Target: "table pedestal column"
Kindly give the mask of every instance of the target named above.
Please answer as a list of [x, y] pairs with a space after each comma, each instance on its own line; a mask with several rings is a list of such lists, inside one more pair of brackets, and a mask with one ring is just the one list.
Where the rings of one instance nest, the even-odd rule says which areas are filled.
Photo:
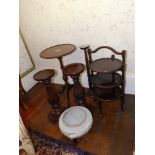
[[64, 85], [61, 93], [63, 93], [65, 90], [65, 88], [66, 90], [69, 84], [68, 82], [68, 78], [64, 73], [64, 67], [62, 59], [62, 57], [58, 57], [58, 58], [61, 68], [63, 76], [64, 77], [62, 77], [65, 83]]
[[75, 76], [71, 76], [72, 80], [73, 78], [74, 85], [73, 90], [73, 94], [76, 100], [77, 104], [81, 106], [81, 105], [84, 106], [85, 104], [84, 90], [81, 85], [79, 80], [79, 76], [81, 75], [77, 75]]
[[60, 116], [62, 111], [61, 110], [60, 106], [59, 97], [57, 93], [52, 88], [50, 84], [50, 80], [49, 80], [45, 81], [45, 82], [47, 94], [47, 99], [51, 107], [51, 110], [49, 114], [48, 113], [48, 118], [50, 122], [56, 123], [58, 120]]
[[65, 83], [63, 87], [61, 92], [59, 93], [64, 93], [65, 90], [67, 90], [68, 106], [69, 108], [69, 91], [71, 88], [70, 84], [68, 82], [68, 78], [64, 73], [64, 67], [62, 59], [62, 57], [67, 55], [75, 51], [76, 50], [76, 46], [71, 44], [58, 44], [60, 45], [56, 45], [52, 47], [46, 49], [41, 52], [40, 55], [42, 58], [49, 59], [58, 58], [61, 68], [63, 76], [64, 77], [62, 77]]
[[67, 92], [66, 91], [67, 97], [68, 104], [67, 107], [69, 108], [70, 107], [69, 98], [69, 92], [70, 90], [73, 86], [72, 85], [68, 83], [68, 76], [64, 74], [64, 67], [62, 59], [62, 57], [58, 57], [58, 58], [61, 68], [63, 76], [64, 77], [62, 77], [65, 83], [62, 88], [62, 91], [59, 93], [64, 93], [65, 89]]

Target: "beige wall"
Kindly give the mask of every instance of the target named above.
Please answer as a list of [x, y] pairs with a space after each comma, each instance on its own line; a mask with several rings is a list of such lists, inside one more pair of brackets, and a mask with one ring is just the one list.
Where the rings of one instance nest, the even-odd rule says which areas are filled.
[[[134, 64], [135, 51], [134, 46], [134, 0], [20, 0], [20, 27], [23, 33], [28, 45], [35, 63], [37, 69], [46, 68], [55, 68], [58, 72], [57, 76], [55, 77], [54, 82], [59, 83], [63, 83], [62, 78], [61, 70], [59, 68], [59, 62], [55, 59], [49, 60], [45, 60], [39, 57], [40, 52], [44, 49], [53, 45], [64, 43], [70, 43], [74, 44], [78, 47], [83, 44], [89, 44], [93, 49], [99, 46], [103, 45], [107, 45], [111, 46], [119, 51], [126, 49], [128, 53], [127, 58], [127, 82], [126, 93], [130, 93], [134, 94], [134, 79], [135, 75]], [[72, 62], [80, 62], [84, 63], [84, 56], [80, 49], [77, 48], [76, 52], [64, 57], [64, 65]], [[32, 87], [30, 80], [31, 80], [30, 75], [28, 80], [26, 76], [23, 80], [24, 84], [28, 89]], [[83, 85], [87, 87], [87, 77], [86, 71], [82, 74], [82, 78], [81, 80]]]

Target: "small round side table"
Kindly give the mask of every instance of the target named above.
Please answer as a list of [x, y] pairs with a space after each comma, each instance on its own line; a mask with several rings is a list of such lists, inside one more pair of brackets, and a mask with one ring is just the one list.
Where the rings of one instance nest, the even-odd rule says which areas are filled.
[[51, 111], [48, 115], [48, 118], [50, 122], [55, 123], [57, 122], [62, 112], [61, 108], [60, 107], [59, 97], [57, 93], [52, 88], [50, 84], [51, 84], [50, 81], [51, 83], [51, 78], [54, 76], [55, 72], [53, 69], [46, 69], [42, 70], [38, 72], [33, 76], [34, 80], [39, 81], [44, 83], [46, 87], [47, 97], [47, 99], [49, 103], [51, 106]]
[[64, 67], [64, 73], [66, 76], [70, 76], [73, 80], [74, 83], [73, 88], [73, 94], [75, 98], [76, 99], [77, 105], [81, 105], [83, 106], [85, 105], [84, 90], [81, 85], [79, 79], [80, 75], [84, 70], [84, 65], [80, 63], [73, 63], [71, 64], [70, 64]]
[[76, 46], [72, 44], [58, 44], [60, 45], [56, 45], [48, 48], [44, 50], [40, 53], [40, 57], [44, 58], [45, 59], [50, 59], [57, 58], [59, 61], [62, 72], [63, 77], [62, 75], [62, 77], [65, 83], [62, 89], [61, 93], [62, 93], [66, 90], [67, 97], [68, 101], [68, 106], [69, 104], [69, 91], [72, 87], [73, 86], [69, 84], [68, 81], [68, 77], [64, 74], [64, 70], [63, 57], [75, 51], [76, 50]]
[[68, 85], [69, 85], [68, 81], [68, 77], [66, 75], [65, 76], [63, 71], [64, 67], [63, 60], [62, 61], [63, 56], [65, 56], [75, 51], [76, 50], [76, 46], [71, 44], [58, 44], [60, 45], [56, 45], [48, 48], [44, 50], [40, 53], [40, 57], [44, 58], [45, 59], [50, 59], [57, 58], [59, 61], [63, 76], [64, 77], [62, 77], [65, 83], [64, 87], [63, 88], [63, 92], [66, 88], [67, 90]]

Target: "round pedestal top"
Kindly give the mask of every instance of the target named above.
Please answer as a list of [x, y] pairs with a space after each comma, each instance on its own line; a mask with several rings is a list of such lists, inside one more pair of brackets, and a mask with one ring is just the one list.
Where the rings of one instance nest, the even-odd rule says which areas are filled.
[[45, 69], [43, 70], [42, 70], [38, 72], [33, 76], [34, 80], [38, 81], [42, 81], [50, 79], [55, 73], [56, 72], [52, 69]]
[[55, 45], [57, 46], [50, 47], [44, 50], [40, 53], [40, 57], [47, 59], [56, 58], [63, 56], [64, 56], [71, 53], [76, 50], [76, 46], [71, 44], [61, 44], [59, 45]]
[[73, 63], [71, 64], [70, 64], [64, 67], [64, 74], [66, 74], [68, 76], [76, 75], [81, 73], [81, 71], [82, 73], [84, 69], [84, 65], [80, 63]]
[[80, 106], [76, 106], [72, 107], [64, 111], [61, 115], [59, 119], [59, 124], [60, 130], [64, 133], [68, 134], [79, 133], [85, 133], [85, 131], [87, 131], [88, 127], [89, 129], [92, 124], [92, 120], [93, 121], [91, 113], [87, 108]]
[[114, 60], [110, 58], [102, 58], [94, 61], [90, 64], [90, 68], [95, 72], [100, 73], [111, 73], [118, 70], [122, 67], [122, 61], [118, 60], [119, 59], [114, 59]]

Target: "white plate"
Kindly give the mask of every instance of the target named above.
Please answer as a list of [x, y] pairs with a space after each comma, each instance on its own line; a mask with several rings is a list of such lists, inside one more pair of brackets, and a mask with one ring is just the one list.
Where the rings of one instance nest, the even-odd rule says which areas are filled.
[[63, 112], [59, 119], [59, 124], [60, 130], [66, 133], [76, 133], [81, 132], [87, 129], [91, 125], [92, 121], [92, 117], [91, 113], [87, 108], [80, 106], [75, 106], [73, 107], [72, 107], [68, 109]]

